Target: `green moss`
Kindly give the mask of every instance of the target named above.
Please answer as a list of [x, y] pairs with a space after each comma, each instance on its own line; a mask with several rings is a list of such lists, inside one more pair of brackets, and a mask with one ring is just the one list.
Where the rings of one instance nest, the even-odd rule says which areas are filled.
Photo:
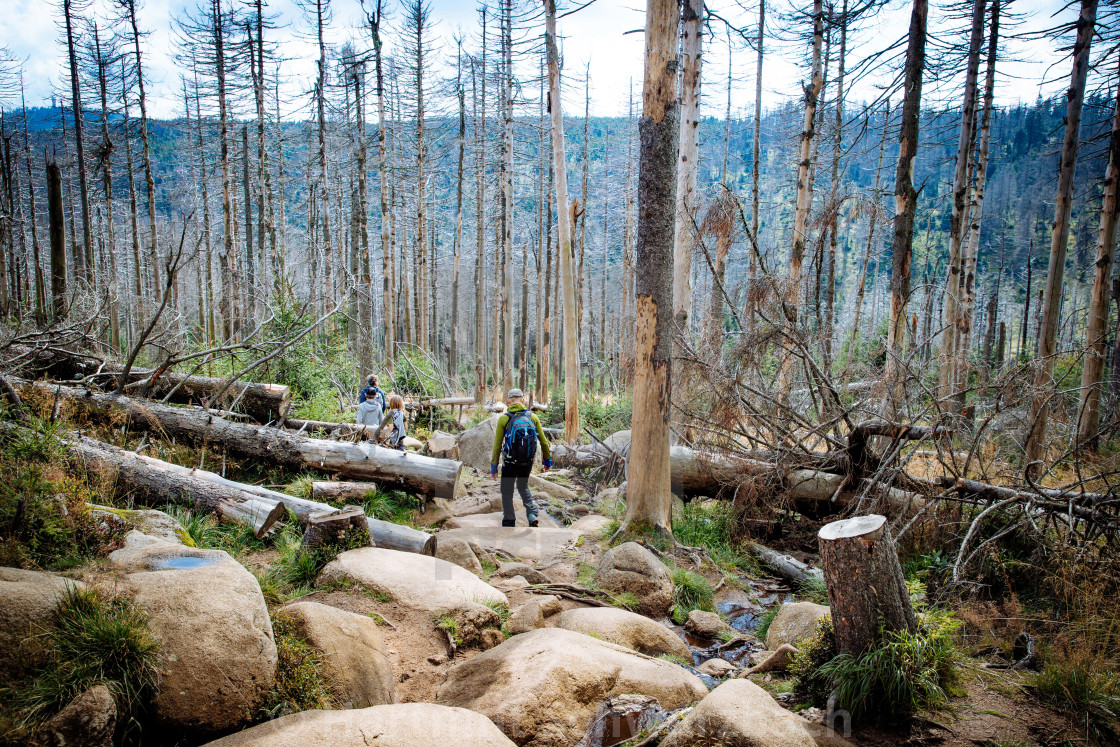
[[272, 626], [277, 649], [278, 663], [275, 683], [262, 710], [269, 719], [290, 713], [313, 709], [329, 709], [332, 704], [332, 697], [324, 673], [324, 655], [295, 632], [290, 616], [281, 609], [272, 614]]

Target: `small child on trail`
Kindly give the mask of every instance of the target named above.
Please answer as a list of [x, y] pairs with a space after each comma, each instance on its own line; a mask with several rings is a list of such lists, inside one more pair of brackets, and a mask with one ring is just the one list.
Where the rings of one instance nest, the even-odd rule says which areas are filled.
[[[389, 399], [387, 412], [377, 429], [378, 433], [378, 443], [383, 444], [387, 441], [389, 448], [405, 451], [404, 441], [405, 435], [405, 422], [404, 399], [399, 395], [393, 394]], [[384, 428], [391, 423], [393, 427], [392, 431], [386, 436], [379, 435]]]
[[381, 421], [386, 405], [386, 398], [384, 392], [379, 388], [377, 376], [371, 373], [367, 378], [367, 386], [362, 389], [359, 396], [359, 404], [357, 414], [357, 425], [372, 428], [376, 428]]
[[498, 419], [493, 447], [490, 471], [492, 479], [497, 477], [499, 456], [502, 460], [501, 489], [503, 512], [502, 527], [515, 527], [515, 517], [513, 494], [515, 487], [522, 500], [530, 527], [538, 527], [537, 508], [528, 486], [528, 479], [532, 469], [538, 441], [541, 447], [543, 459], [542, 464], [545, 471], [551, 469], [550, 446], [537, 416], [525, 407], [523, 393], [518, 389], [512, 389], [507, 393], [508, 411]]

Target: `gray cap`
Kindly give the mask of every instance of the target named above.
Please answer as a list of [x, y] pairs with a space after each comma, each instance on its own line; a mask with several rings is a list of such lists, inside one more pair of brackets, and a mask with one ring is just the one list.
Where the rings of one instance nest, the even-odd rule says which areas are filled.
[[523, 392], [519, 389], [515, 388], [508, 391], [506, 396], [508, 400], [509, 398], [519, 397], [523, 398], [524, 396]]

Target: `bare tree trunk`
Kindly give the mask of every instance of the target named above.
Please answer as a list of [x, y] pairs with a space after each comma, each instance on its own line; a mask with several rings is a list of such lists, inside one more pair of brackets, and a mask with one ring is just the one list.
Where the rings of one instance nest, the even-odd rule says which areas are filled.
[[691, 272], [693, 251], [696, 239], [694, 221], [699, 220], [697, 184], [699, 145], [699, 104], [701, 85], [701, 63], [703, 19], [705, 13], [704, 0], [685, 0], [682, 5], [683, 26], [682, 35], [681, 121], [679, 151], [680, 165], [678, 171], [676, 228], [674, 250], [673, 296], [674, 321], [679, 334], [688, 334], [692, 302]]
[[456, 181], [456, 221], [454, 245], [452, 281], [451, 336], [449, 355], [449, 368], [453, 382], [457, 385], [459, 380], [459, 308], [460, 268], [463, 228], [463, 191], [466, 127], [465, 100], [465, 90], [462, 84], [462, 52], [460, 43], [456, 72], [456, 91], [459, 107], [458, 157]]
[[913, 165], [917, 152], [928, 7], [927, 0], [915, 0], [912, 11], [904, 79], [904, 101], [899, 136], [899, 153], [896, 170], [894, 234], [891, 286], [891, 311], [887, 363], [888, 379], [894, 382], [893, 403], [896, 408], [901, 406], [906, 367], [903, 357], [906, 311], [911, 288], [911, 265], [914, 219], [916, 210], [917, 194], [912, 181]]
[[843, 137], [846, 57], [848, 24], [848, 0], [843, 0], [840, 16], [840, 49], [838, 57], [837, 96], [835, 106], [834, 137], [831, 169], [830, 200], [833, 205], [833, 209], [828, 228], [829, 241], [826, 286], [826, 308], [824, 322], [821, 332], [824, 367], [826, 372], [831, 372], [836, 280], [836, 256], [839, 210], [838, 199], [840, 178], [839, 174], [840, 156], [843, 144]]
[[[1092, 449], [1096, 448], [1101, 415], [1100, 402], [1104, 388], [1104, 370], [1107, 353], [1108, 322], [1114, 245], [1116, 241], [1118, 213], [1117, 205], [1120, 176], [1120, 84], [1118, 84], [1113, 122], [1109, 144], [1109, 158], [1106, 170], [1088, 322], [1086, 332], [1086, 353], [1083, 365], [1077, 437], [1078, 443]], [[1120, 328], [1116, 333], [1120, 341]], [[1118, 375], [1114, 369], [1113, 378]]]
[[752, 243], [752, 250], [749, 256], [749, 282], [746, 296], [748, 301], [746, 312], [746, 322], [749, 332], [753, 332], [755, 319], [756, 307], [754, 299], [759, 269], [759, 259], [757, 255], [762, 249], [758, 246], [760, 190], [761, 127], [762, 107], [762, 77], [764, 57], [765, 0], [759, 0], [759, 18], [756, 45], [756, 68], [754, 122], [752, 144], [752, 204], [751, 235], [749, 239]]
[[[502, 138], [502, 160], [499, 181], [502, 190], [501, 241], [502, 274], [501, 347], [501, 379], [503, 391], [508, 391], [513, 385], [512, 370], [513, 348], [512, 285], [513, 223], [514, 200], [513, 189], [513, 139], [514, 119], [513, 115], [512, 0], [501, 0], [500, 5], [502, 17], [502, 70], [501, 74], [503, 123]], [[558, 205], [558, 213], [566, 209], [566, 204]]]
[[555, 190], [557, 210], [559, 267], [563, 299], [564, 325], [563, 329], [565, 397], [565, 443], [579, 443], [579, 326], [571, 231], [575, 204], [568, 206], [567, 173], [561, 92], [559, 53], [556, 40], [555, 0], [544, 0], [546, 13], [546, 42], [549, 83], [549, 106]]
[[671, 531], [670, 438], [671, 357], [673, 337], [673, 301], [672, 288], [678, 152], [680, 133], [676, 72], [679, 14], [676, 0], [647, 0], [643, 100], [643, 112], [639, 125], [641, 146], [638, 193], [639, 207], [635, 294], [636, 308], [636, 333], [634, 339], [634, 408], [631, 453], [637, 456], [630, 464], [625, 523], [644, 522], [663, 531]]
[[[81, 97], [79, 71], [75, 38], [73, 28], [73, 0], [63, 0], [63, 6], [70, 74], [72, 107], [74, 120], [76, 155], [79, 179], [79, 194], [82, 218], [83, 251], [75, 254], [76, 263], [75, 274], [83, 276], [86, 282], [92, 285], [94, 279], [93, 260], [93, 248], [89, 200], [88, 180], [86, 171], [84, 137], [84, 115]], [[5, 282], [5, 293], [8, 286]]]
[[40, 247], [37, 230], [37, 216], [35, 196], [35, 181], [33, 177], [31, 149], [27, 116], [27, 109], [22, 78], [21, 76], [21, 102], [23, 113], [24, 140], [26, 161], [25, 161], [29, 195], [29, 206], [33, 251], [35, 294], [35, 320], [41, 325], [46, 323], [46, 293], [40, 254]]
[[386, 127], [382, 46], [380, 27], [382, 16], [381, 0], [377, 0], [376, 9], [367, 16], [373, 45], [377, 95], [378, 123], [378, 161], [382, 266], [384, 275], [382, 288], [383, 328], [384, 340], [382, 358], [391, 368], [395, 353], [394, 326], [397, 321], [395, 291], [395, 270], [390, 239], [390, 216], [386, 138]]
[[1000, 0], [993, 0], [992, 5], [983, 99], [984, 105], [981, 117], [979, 154], [976, 165], [975, 185], [972, 192], [971, 221], [967, 251], [962, 258], [962, 272], [959, 280], [958, 293], [959, 302], [957, 312], [953, 371], [956, 378], [954, 388], [960, 406], [964, 405], [970, 366], [969, 361], [970, 343], [972, 331], [975, 283], [988, 163], [995, 79], [995, 69], [998, 50]]
[[983, 40], [985, 0], [973, 0], [972, 22], [962, 106], [962, 115], [954, 173], [952, 210], [950, 224], [949, 253], [943, 309], [943, 330], [938, 364], [939, 396], [950, 407], [955, 407], [956, 399], [951, 400], [956, 380], [954, 370], [956, 343], [956, 325], [957, 307], [961, 301], [958, 290], [962, 271], [962, 243], [965, 239], [966, 207], [969, 189], [969, 155], [972, 149], [976, 108], [976, 91], [981, 44]]
[[[139, 44], [139, 33], [136, 15], [135, 0], [123, 0], [127, 5], [127, 10], [131, 27], [136, 65], [136, 74], [141, 120], [141, 143], [147, 198], [149, 233], [149, 251], [151, 259], [152, 284], [153, 292], [157, 293], [160, 286], [158, 249], [155, 214], [155, 188], [151, 162], [145, 87], [142, 64], [142, 57]], [[224, 71], [219, 71], [222, 78], [222, 85], [224, 88]], [[215, 6], [217, 12], [221, 10]]]
[[[809, 225], [808, 220], [812, 202], [812, 188], [810, 179], [813, 145], [815, 138], [815, 119], [818, 100], [823, 84], [822, 57], [823, 27], [823, 0], [814, 0], [811, 81], [809, 86], [805, 87], [805, 107], [803, 127], [800, 138], [796, 201], [786, 305], [786, 321], [789, 334], [795, 336], [799, 333], [799, 309], [801, 301], [801, 271]], [[784, 396], [788, 391], [792, 382], [794, 360], [792, 355], [784, 352], [779, 371], [780, 388]]]
[[109, 312], [110, 334], [110, 344], [114, 351], [119, 352], [121, 348], [117, 286], [115, 226], [113, 204], [112, 173], [112, 142], [110, 137], [109, 122], [107, 66], [112, 63], [103, 53], [96, 22], [93, 27], [98, 82], [101, 102], [101, 118], [102, 142], [101, 147], [102, 179], [105, 211], [107, 253], [110, 273], [109, 280], [104, 289], [104, 296]]
[[47, 165], [47, 192], [49, 219], [51, 286], [53, 321], [58, 324], [65, 319], [67, 308], [67, 298], [66, 255], [61, 175], [61, 171], [56, 163], [50, 161]]
[[1072, 197], [1078, 150], [1081, 119], [1092, 36], [1096, 25], [1097, 0], [1082, 0], [1073, 55], [1073, 62], [1065, 122], [1066, 126], [1061, 156], [1051, 248], [1043, 315], [1038, 337], [1039, 349], [1025, 450], [1028, 471], [1034, 473], [1033, 463], [1042, 457], [1049, 411], [1049, 401], [1054, 389], [1052, 369], [1058, 331]]
[[481, 75], [472, 76], [472, 80], [478, 80], [481, 86], [481, 102], [476, 89], [472, 97], [476, 122], [476, 215], [475, 314], [474, 352], [476, 371], [476, 400], [482, 402], [484, 398], [486, 338], [485, 309], [486, 289], [484, 252], [486, 215], [485, 198], [486, 100], [486, 35], [487, 17], [486, 6], [482, 7], [482, 40]]

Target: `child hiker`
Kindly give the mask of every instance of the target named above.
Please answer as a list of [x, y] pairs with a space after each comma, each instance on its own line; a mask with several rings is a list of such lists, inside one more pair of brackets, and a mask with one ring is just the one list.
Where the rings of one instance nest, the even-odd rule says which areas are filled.
[[515, 527], [515, 517], [513, 494], [515, 487], [522, 500], [530, 527], [538, 527], [537, 508], [527, 485], [539, 440], [543, 457], [542, 464], [545, 471], [551, 469], [550, 446], [537, 416], [525, 407], [523, 393], [518, 389], [512, 389], [507, 393], [508, 411], [499, 418], [493, 445], [490, 475], [497, 478], [499, 454], [502, 460], [501, 491], [503, 510], [502, 527]]
[[362, 389], [359, 396], [359, 403], [357, 415], [357, 425], [376, 428], [381, 421], [386, 405], [386, 398], [384, 392], [379, 388], [377, 377], [372, 373], [367, 376], [367, 386]]
[[[387, 411], [378, 428], [378, 444], [388, 442], [388, 447], [404, 451], [405, 423], [404, 400], [400, 395], [393, 394], [389, 399]], [[393, 427], [392, 431], [386, 436], [380, 436], [381, 430], [391, 423]]]

